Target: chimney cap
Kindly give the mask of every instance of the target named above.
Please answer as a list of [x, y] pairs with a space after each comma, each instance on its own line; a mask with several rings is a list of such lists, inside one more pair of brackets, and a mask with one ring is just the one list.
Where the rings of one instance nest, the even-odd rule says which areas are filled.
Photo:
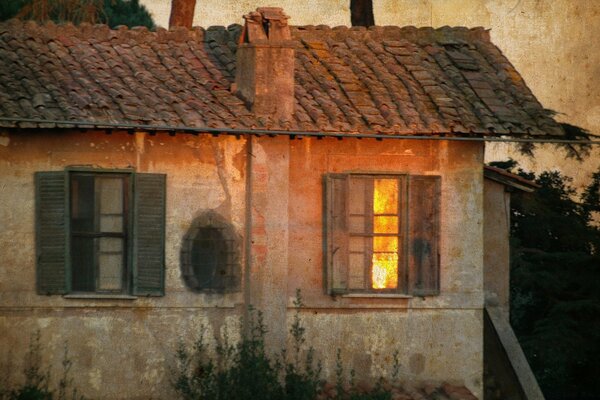
[[282, 42], [291, 40], [291, 32], [287, 21], [290, 17], [284, 13], [282, 8], [276, 7], [259, 7], [254, 12], [244, 15], [245, 25], [240, 39], [240, 43], [251, 43], [266, 42], [271, 43]]

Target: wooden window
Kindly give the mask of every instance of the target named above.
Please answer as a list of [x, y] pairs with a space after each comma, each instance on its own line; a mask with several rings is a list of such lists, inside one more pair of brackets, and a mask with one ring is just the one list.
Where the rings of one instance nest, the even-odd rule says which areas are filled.
[[125, 174], [72, 173], [70, 177], [70, 187], [71, 265], [71, 289], [76, 292], [98, 292], [121, 293], [127, 290], [129, 276], [127, 258], [128, 231], [129, 177]]
[[333, 294], [356, 293], [392, 293], [418, 295], [433, 295], [439, 292], [439, 201], [440, 177], [433, 176], [343, 174], [330, 174], [325, 178], [327, 227], [326, 244], [327, 269], [326, 278], [328, 292]]
[[165, 176], [161, 174], [138, 174], [127, 171], [70, 170], [64, 171], [36, 173], [36, 224], [37, 290], [41, 294], [92, 293], [106, 293], [148, 295], [162, 295], [164, 291], [164, 244]]

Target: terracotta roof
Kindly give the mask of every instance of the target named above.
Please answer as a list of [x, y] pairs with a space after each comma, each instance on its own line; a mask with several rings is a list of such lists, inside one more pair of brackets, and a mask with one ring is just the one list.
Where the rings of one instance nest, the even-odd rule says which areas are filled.
[[503, 169], [496, 167], [488, 166], [484, 166], [484, 177], [495, 181], [509, 187], [527, 192], [533, 192], [541, 186], [535, 182], [527, 179], [519, 175], [515, 174]]
[[235, 54], [241, 26], [185, 29], [148, 31], [144, 28], [110, 30], [107, 26], [40, 25], [13, 20], [0, 24], [0, 127], [52, 128], [66, 125], [54, 122], [22, 122], [26, 119], [53, 121], [81, 121], [101, 127], [103, 123], [202, 128], [276, 129], [349, 133], [406, 134], [428, 135], [432, 134], [536, 136], [563, 135], [563, 131], [536, 99], [512, 65], [490, 41], [488, 32], [482, 28], [439, 28], [389, 27], [357, 28], [317, 26], [292, 27], [292, 36], [296, 46], [295, 96], [296, 102], [294, 121], [271, 121], [255, 117], [230, 90], [235, 76]]

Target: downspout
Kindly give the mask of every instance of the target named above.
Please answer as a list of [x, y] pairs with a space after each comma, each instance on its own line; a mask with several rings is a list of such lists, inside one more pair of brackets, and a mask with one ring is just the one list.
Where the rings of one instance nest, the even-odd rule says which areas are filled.
[[244, 298], [243, 305], [243, 333], [247, 335], [250, 325], [249, 319], [250, 315], [249, 310], [252, 298], [251, 293], [251, 270], [252, 260], [251, 262], [252, 253], [251, 249], [252, 245], [252, 185], [253, 165], [252, 161], [253, 155], [253, 135], [246, 135], [246, 170], [245, 193], [245, 208], [244, 249], [243, 294]]

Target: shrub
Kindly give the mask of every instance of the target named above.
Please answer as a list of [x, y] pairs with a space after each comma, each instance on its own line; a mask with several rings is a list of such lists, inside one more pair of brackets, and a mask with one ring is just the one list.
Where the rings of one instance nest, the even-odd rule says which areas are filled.
[[[336, 385], [328, 384], [321, 379], [321, 361], [315, 360], [314, 349], [310, 346], [306, 349], [305, 328], [302, 323], [299, 311], [303, 306], [300, 292], [297, 291], [295, 303], [296, 312], [289, 332], [292, 340], [290, 353], [284, 348], [278, 357], [270, 357], [265, 348], [265, 335], [267, 331], [261, 312], [250, 308], [247, 314], [247, 325], [241, 320], [241, 326], [246, 326], [246, 331], [238, 344], [231, 345], [226, 337], [224, 341], [216, 346], [216, 360], [210, 356], [203, 329], [191, 350], [180, 342], [176, 353], [177, 365], [173, 372], [173, 387], [180, 397], [186, 400], [236, 400], [257, 399], [310, 400], [315, 399], [380, 400], [391, 399], [390, 387], [382, 377], [373, 388], [363, 385], [356, 387], [354, 380], [354, 371], [350, 370], [350, 378], [347, 383], [341, 359], [341, 351], [337, 349], [336, 378]], [[398, 352], [395, 352], [392, 379], [397, 380], [399, 371]]]

